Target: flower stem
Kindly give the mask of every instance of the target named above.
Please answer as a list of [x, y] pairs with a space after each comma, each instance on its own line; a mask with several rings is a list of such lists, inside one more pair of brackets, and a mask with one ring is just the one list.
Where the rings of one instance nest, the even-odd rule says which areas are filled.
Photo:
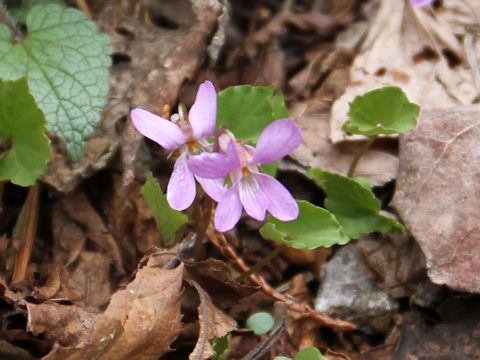
[[22, 34], [18, 28], [15, 22], [8, 13], [6, 5], [5, 6], [4, 1], [0, 0], [0, 23], [2, 23], [6, 25], [9, 29], [12, 37], [12, 39], [15, 44], [20, 42], [22, 38]]
[[246, 272], [239, 276], [236, 280], [236, 281], [241, 283], [242, 282], [246, 279], [252, 274], [256, 273], [258, 271], [265, 265], [269, 262], [283, 250], [286, 246], [285, 244], [280, 244], [282, 245], [278, 246], [274, 249], [268, 254], [262, 260], [257, 263]]
[[370, 147], [372, 145], [376, 138], [376, 136], [372, 138], [365, 142], [361, 148], [357, 153], [350, 166], [347, 176], [352, 178], [354, 174], [357, 166], [361, 158], [366, 152]]
[[[193, 259], [199, 260], [203, 258], [205, 252], [203, 239], [205, 236], [206, 230], [210, 223], [211, 219], [211, 215], [213, 207], [213, 201], [207, 196], [205, 196], [205, 205], [203, 209], [200, 204], [199, 196], [198, 195], [194, 202], [193, 213], [194, 222], [196, 229], [196, 235], [194, 247], [193, 252]], [[197, 186], [197, 194], [201, 194], [201, 189]]]

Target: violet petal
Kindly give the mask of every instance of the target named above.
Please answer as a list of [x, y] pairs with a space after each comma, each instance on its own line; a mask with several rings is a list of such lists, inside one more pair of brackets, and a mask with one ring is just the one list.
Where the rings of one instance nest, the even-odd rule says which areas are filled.
[[201, 84], [197, 93], [195, 101], [189, 112], [189, 119], [194, 135], [195, 139], [205, 138], [213, 135], [215, 129], [217, 112], [217, 95], [213, 84], [208, 80]]
[[184, 210], [190, 206], [195, 198], [196, 188], [195, 180], [192, 172], [188, 169], [186, 155], [186, 151], [180, 155], [176, 162], [167, 187], [167, 200], [171, 208], [179, 211]]
[[289, 154], [299, 146], [302, 140], [302, 136], [300, 128], [290, 119], [281, 119], [273, 122], [264, 129], [257, 143], [255, 154], [252, 160], [253, 163], [264, 164], [273, 162], [282, 158]]
[[267, 209], [274, 217], [282, 221], [290, 221], [295, 219], [298, 217], [299, 211], [298, 204], [288, 190], [278, 181], [269, 175], [263, 174], [257, 174], [259, 178], [259, 183], [262, 191], [268, 200]]
[[260, 221], [264, 220], [267, 207], [268, 203], [268, 199], [262, 191], [259, 183], [259, 179], [256, 174], [251, 173], [243, 177], [238, 183], [238, 191], [241, 202], [247, 214], [252, 217]]
[[171, 151], [175, 150], [187, 141], [181, 129], [174, 123], [150, 112], [146, 110], [138, 108], [136, 108], [131, 111], [131, 119], [135, 127], [141, 134], [157, 143], [164, 148]]
[[227, 191], [219, 202], [216, 209], [214, 221], [215, 227], [218, 231], [224, 232], [229, 230], [233, 228], [239, 220], [241, 216], [242, 212], [242, 205], [239, 198], [238, 193], [237, 185], [235, 184]]
[[198, 181], [207, 195], [214, 200], [218, 202], [222, 197], [228, 189], [226, 185], [225, 184], [223, 179], [209, 179], [203, 178], [196, 176], [197, 181]]
[[435, 0], [410, 0], [410, 4], [413, 6], [418, 7], [423, 7], [431, 4]]
[[237, 151], [233, 142], [231, 142], [228, 147], [226, 152], [214, 152], [212, 153], [204, 152], [198, 155], [191, 156], [188, 163], [189, 169], [196, 175], [208, 179], [218, 179], [223, 177], [234, 169], [241, 167], [240, 160]]

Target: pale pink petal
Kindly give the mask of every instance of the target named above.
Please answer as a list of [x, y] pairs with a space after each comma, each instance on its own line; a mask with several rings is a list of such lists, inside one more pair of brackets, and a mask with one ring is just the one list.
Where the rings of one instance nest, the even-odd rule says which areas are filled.
[[281, 119], [275, 121], [266, 127], [262, 133], [257, 143], [255, 154], [252, 160], [253, 163], [264, 164], [273, 162], [282, 158], [289, 154], [299, 146], [302, 141], [302, 136], [300, 128], [290, 119]]
[[199, 182], [206, 194], [214, 200], [218, 202], [222, 197], [228, 189], [223, 179], [207, 179], [196, 176], [197, 181]]
[[282, 221], [290, 221], [295, 219], [298, 217], [299, 211], [298, 204], [290, 193], [282, 184], [272, 177], [264, 174], [258, 174], [260, 187], [268, 200], [267, 209], [274, 217]]
[[418, 7], [422, 7], [430, 4], [433, 3], [434, 0], [410, 0], [410, 4], [413, 6]]
[[154, 141], [164, 148], [171, 151], [175, 150], [187, 141], [181, 129], [174, 123], [150, 112], [139, 108], [136, 108], [131, 111], [131, 119], [136, 129], [144, 136]]
[[198, 139], [212, 136], [215, 129], [217, 113], [217, 95], [213, 84], [208, 80], [201, 84], [197, 93], [195, 101], [189, 112], [189, 119], [195, 138]]
[[167, 187], [167, 200], [171, 208], [179, 211], [184, 210], [190, 206], [195, 198], [196, 190], [196, 183], [192, 172], [188, 168], [187, 164], [186, 153], [182, 153], [174, 165], [174, 168]]
[[264, 220], [267, 207], [268, 203], [268, 199], [262, 191], [259, 183], [259, 179], [257, 176], [257, 174], [249, 173], [241, 179], [238, 183], [238, 193], [242, 204], [247, 214], [252, 217], [260, 221]]
[[226, 152], [214, 152], [212, 153], [204, 152], [198, 155], [191, 156], [188, 163], [189, 169], [197, 176], [209, 179], [218, 179], [223, 177], [230, 172], [242, 166], [241, 165], [239, 157], [233, 142], [231, 142], [228, 147]]
[[216, 208], [214, 221], [215, 227], [218, 231], [224, 232], [229, 230], [233, 228], [239, 220], [241, 216], [242, 212], [242, 205], [239, 198], [238, 194], [238, 190], [236, 184], [227, 191], [219, 202]]

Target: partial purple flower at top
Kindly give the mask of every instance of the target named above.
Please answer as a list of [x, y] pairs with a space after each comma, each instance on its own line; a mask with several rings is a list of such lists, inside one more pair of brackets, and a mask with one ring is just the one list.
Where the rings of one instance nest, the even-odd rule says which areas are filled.
[[302, 140], [301, 129], [290, 119], [280, 119], [272, 123], [264, 129], [258, 141], [256, 149], [234, 138], [226, 133], [221, 135], [218, 140], [221, 152], [209, 153], [203, 153], [193, 156], [189, 160], [189, 168], [195, 175], [206, 178], [215, 179], [222, 178], [228, 174], [233, 184], [226, 192], [217, 194], [218, 202], [214, 220], [216, 229], [223, 232], [232, 229], [240, 218], [243, 207], [249, 216], [261, 221], [265, 218], [266, 211], [270, 212], [273, 216], [282, 221], [291, 221], [298, 217], [299, 210], [296, 201], [285, 187], [273, 177], [260, 172], [259, 165], [273, 162], [282, 158], [287, 155], [299, 146]]
[[[189, 207], [195, 198], [196, 188], [194, 176], [187, 166], [188, 157], [208, 147], [208, 143], [205, 138], [212, 136], [215, 130], [217, 110], [217, 95], [213, 85], [210, 81], [206, 81], [200, 85], [195, 101], [188, 114], [188, 119], [180, 119], [177, 124], [143, 109], [136, 108], [131, 111], [131, 118], [134, 125], [141, 134], [157, 143], [164, 148], [170, 151], [179, 150], [180, 154], [175, 163], [173, 172], [170, 178], [167, 189], [167, 201], [174, 210], [183, 210]], [[216, 196], [226, 190], [222, 181], [213, 181], [196, 177], [206, 193], [216, 200]]]
[[435, 1], [433, 0], [410, 0], [410, 5], [417, 7], [423, 7], [429, 5]]

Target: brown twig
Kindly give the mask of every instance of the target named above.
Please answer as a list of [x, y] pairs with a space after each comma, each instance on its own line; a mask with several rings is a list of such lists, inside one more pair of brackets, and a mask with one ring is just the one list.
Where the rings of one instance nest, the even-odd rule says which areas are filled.
[[282, 251], [286, 246], [285, 244], [281, 244], [281, 245], [275, 248], [268, 254], [253, 266], [246, 272], [245, 272], [237, 278], [237, 282], [242, 282], [252, 274], [254, 274], [258, 272], [262, 267], [268, 263]]
[[[273, 298], [284, 303], [292, 310], [300, 313], [304, 316], [312, 318], [324, 326], [330, 327], [335, 330], [342, 331], [346, 331], [355, 329], [355, 325], [353, 323], [339, 319], [333, 318], [326, 314], [317, 312], [309, 306], [300, 304], [293, 299], [287, 297], [276, 290], [265, 281], [263, 277], [253, 274], [252, 273], [249, 277], [252, 282], [261, 287], [264, 292]], [[214, 229], [212, 224], [210, 224], [206, 231], [206, 235], [213, 244], [226, 256], [233, 260], [242, 271], [247, 272], [249, 268], [230, 245], [224, 235], [218, 232]]]
[[26, 276], [34, 241], [36, 235], [36, 231], [38, 219], [39, 191], [39, 185], [34, 185], [30, 187], [25, 204], [25, 209], [19, 237], [23, 244], [15, 260], [11, 283], [19, 282], [24, 280]]

